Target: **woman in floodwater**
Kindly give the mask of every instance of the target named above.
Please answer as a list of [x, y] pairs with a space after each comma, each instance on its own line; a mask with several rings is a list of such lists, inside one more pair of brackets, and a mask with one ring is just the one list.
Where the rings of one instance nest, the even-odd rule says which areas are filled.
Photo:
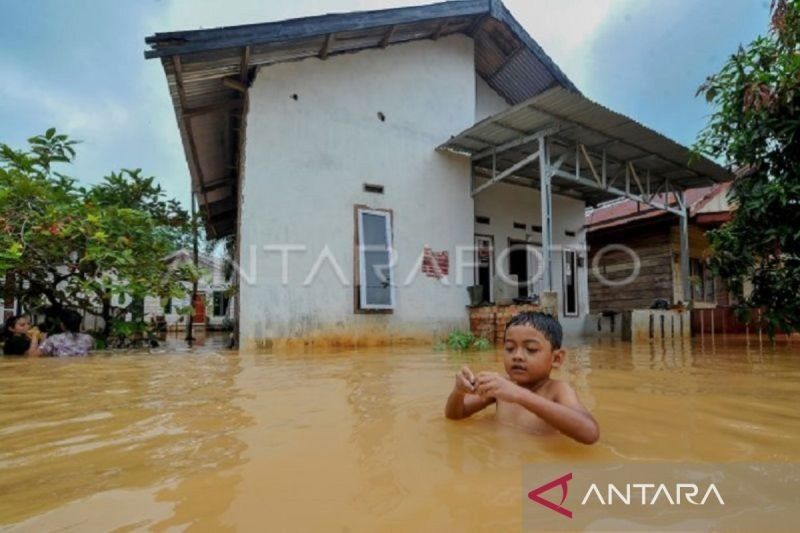
[[3, 334], [4, 341], [3, 350], [3, 355], [20, 356], [29, 355], [38, 349], [38, 333], [31, 334], [31, 329], [29, 319], [23, 315], [16, 315], [7, 319], [4, 325]]
[[62, 312], [60, 320], [63, 333], [56, 334], [49, 337], [44, 341], [32, 355], [41, 355], [58, 357], [81, 356], [87, 355], [94, 345], [94, 339], [88, 334], [80, 333], [82, 321], [82, 316], [76, 311], [69, 309]]

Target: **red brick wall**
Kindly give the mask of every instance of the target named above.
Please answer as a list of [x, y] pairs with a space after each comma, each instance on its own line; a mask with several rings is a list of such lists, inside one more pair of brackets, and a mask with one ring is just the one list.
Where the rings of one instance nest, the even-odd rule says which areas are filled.
[[506, 325], [509, 320], [518, 313], [528, 311], [541, 311], [540, 307], [536, 305], [526, 304], [521, 305], [493, 306], [482, 306], [469, 308], [470, 328], [473, 334], [477, 335], [497, 344], [502, 343]]

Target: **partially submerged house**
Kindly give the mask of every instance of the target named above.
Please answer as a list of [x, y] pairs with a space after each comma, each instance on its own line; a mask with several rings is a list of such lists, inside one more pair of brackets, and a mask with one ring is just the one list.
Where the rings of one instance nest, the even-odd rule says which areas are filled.
[[[719, 329], [725, 326], [728, 331], [743, 330], [743, 326], [735, 320], [732, 308], [732, 297], [724, 280], [713, 274], [709, 266], [711, 251], [706, 232], [716, 228], [731, 219], [733, 211], [728, 199], [729, 182], [717, 185], [687, 190], [685, 196], [688, 213], [689, 295], [684, 294], [684, 276], [680, 262], [680, 218], [670, 213], [630, 200], [616, 201], [588, 211], [586, 215], [586, 236], [588, 248], [590, 313], [611, 319], [606, 323], [601, 323], [601, 329], [610, 327], [614, 316], [638, 309], [649, 309], [661, 301], [672, 307], [692, 304], [692, 331]], [[662, 197], [661, 201], [671, 201]]]
[[[226, 328], [233, 319], [233, 296], [230, 291], [231, 283], [226, 274], [226, 263], [221, 259], [207, 254], [199, 253], [198, 260], [201, 276], [198, 283], [198, 297], [193, 306], [195, 323], [214, 328]], [[163, 299], [157, 296], [147, 296], [134, 302], [129, 295], [114, 294], [111, 301], [115, 308], [131, 304], [131, 309], [123, 318], [130, 321], [135, 317], [143, 317], [145, 321], [162, 320], [170, 327], [184, 327], [188, 319], [180, 311], [191, 304], [191, 284], [185, 281], [186, 297]], [[42, 323], [46, 319], [42, 309], [25, 309], [12, 292], [4, 292], [3, 321], [11, 316], [25, 312], [30, 313], [33, 323]], [[187, 249], [179, 249], [162, 259], [170, 268], [177, 269], [183, 265], [193, 263], [193, 253]], [[82, 314], [84, 318], [83, 328], [90, 331], [103, 330], [104, 322], [98, 305], [94, 311], [83, 309]], [[13, 276], [7, 275], [1, 288], [11, 286], [15, 283]], [[66, 266], [59, 269], [67, 273]]]
[[[629, 200], [618, 201], [586, 212], [586, 229], [590, 264], [594, 266], [589, 276], [590, 310], [594, 312], [620, 311], [649, 308], [656, 300], [665, 300], [669, 305], [686, 304], [690, 301], [697, 308], [729, 305], [730, 298], [724, 281], [714, 276], [708, 266], [710, 250], [706, 232], [731, 219], [732, 211], [727, 198], [729, 183], [687, 190], [685, 196], [688, 210], [690, 295], [688, 299], [683, 293], [683, 282], [680, 264], [680, 229], [679, 216]], [[616, 284], [629, 277], [633, 277], [629, 283]], [[631, 275], [638, 270], [636, 277]]]
[[[496, 305], [545, 295], [569, 332], [581, 331], [589, 308], [584, 226], [584, 208], [618, 197], [632, 198], [687, 218], [683, 190], [729, 180], [729, 172], [702, 158], [689, 166], [687, 149], [636, 122], [585, 98], [498, 0], [465, 0], [413, 7], [331, 15], [215, 29], [161, 33], [148, 37], [146, 57], [162, 60], [192, 178], [194, 193], [211, 236], [237, 235], [240, 274], [238, 320], [241, 345], [291, 338], [338, 339], [357, 342], [381, 339], [429, 338], [468, 324], [468, 286], [481, 285], [477, 298]], [[678, 207], [657, 202], [656, 192], [677, 198]]]

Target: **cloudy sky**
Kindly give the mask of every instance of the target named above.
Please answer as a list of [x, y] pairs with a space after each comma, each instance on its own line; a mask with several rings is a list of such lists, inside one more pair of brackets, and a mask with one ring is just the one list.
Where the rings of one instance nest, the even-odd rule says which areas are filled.
[[[109, 0], [0, 0], [0, 141], [21, 148], [27, 138], [52, 126], [82, 141], [71, 175], [85, 182], [94, 182], [110, 171], [121, 168], [142, 168], [147, 175], [156, 175], [169, 194], [187, 204], [189, 195], [188, 173], [160, 62], [143, 59], [144, 37], [155, 32], [277, 20], [316, 14], [428, 3], [432, 1], [396, 0], [224, 0], [143, 0], [120, 2]], [[694, 95], [698, 85], [740, 45], [748, 43], [767, 28], [769, 0], [505, 0], [506, 6], [584, 94], [687, 145], [693, 142], [710, 109]]]

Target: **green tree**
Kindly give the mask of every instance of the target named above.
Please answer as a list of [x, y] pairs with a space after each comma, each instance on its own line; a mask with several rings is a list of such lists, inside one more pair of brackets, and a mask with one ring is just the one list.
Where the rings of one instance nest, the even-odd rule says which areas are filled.
[[43, 135], [29, 139], [29, 150], [21, 151], [0, 143], [0, 226], [4, 230], [0, 236], [0, 272], [11, 275], [17, 282], [14, 288], [16, 295], [30, 308], [46, 308], [52, 315], [69, 305], [96, 313], [104, 318], [106, 326], [103, 333], [107, 337], [114, 322], [128, 312], [131, 305], [148, 295], [164, 297], [184, 295], [184, 270], [170, 270], [162, 258], [183, 244], [188, 237], [188, 214], [173, 200], [166, 200], [163, 192], [151, 177], [143, 177], [140, 170], [123, 170], [105, 177], [101, 183], [88, 188], [77, 185], [76, 181], [52, 170], [55, 163], [70, 163], [75, 155], [75, 142], [51, 129]]
[[[728, 281], [730, 288], [739, 297], [741, 315], [748, 319], [754, 309], [763, 310], [763, 322], [770, 336], [778, 330], [788, 332], [800, 330], [800, 173], [800, 0], [772, 0], [770, 31], [732, 55], [719, 72], [708, 78], [699, 90], [715, 108], [695, 147], [698, 151], [721, 159], [739, 170], [730, 192], [730, 200], [736, 208], [732, 220], [709, 234], [713, 252], [712, 265], [716, 272]], [[753, 289], [747, 294], [745, 289], [749, 283]]]

